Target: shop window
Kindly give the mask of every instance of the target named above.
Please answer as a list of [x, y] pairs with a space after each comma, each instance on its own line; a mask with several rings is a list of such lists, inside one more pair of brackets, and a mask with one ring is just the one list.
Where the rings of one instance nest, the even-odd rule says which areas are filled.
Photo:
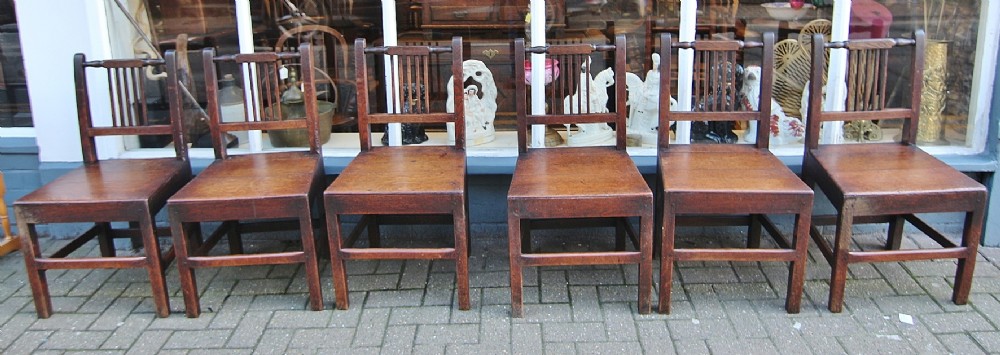
[[29, 102], [27, 83], [21, 52], [17, 20], [15, 14], [13, 0], [0, 0], [0, 127], [33, 127], [32, 118]]

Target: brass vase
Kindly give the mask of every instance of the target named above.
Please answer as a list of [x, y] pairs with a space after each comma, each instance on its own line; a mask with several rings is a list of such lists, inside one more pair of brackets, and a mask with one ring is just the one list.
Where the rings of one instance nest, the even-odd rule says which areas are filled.
[[924, 75], [923, 80], [923, 89], [921, 95], [920, 115], [917, 136], [918, 143], [929, 144], [944, 144], [943, 133], [944, 124], [943, 113], [946, 101], [947, 55], [948, 42], [933, 40], [928, 40], [926, 45]]

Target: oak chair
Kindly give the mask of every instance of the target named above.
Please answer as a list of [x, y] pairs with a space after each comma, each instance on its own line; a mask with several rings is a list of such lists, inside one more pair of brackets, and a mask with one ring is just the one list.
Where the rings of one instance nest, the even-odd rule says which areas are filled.
[[[312, 50], [310, 44], [302, 44], [297, 52], [269, 52], [217, 56], [213, 47], [204, 49], [203, 56], [208, 108], [215, 160], [168, 201], [167, 205], [173, 237], [187, 317], [198, 317], [201, 312], [195, 274], [195, 268], [287, 264], [304, 264], [310, 305], [313, 310], [321, 310], [323, 306], [312, 220], [312, 207], [325, 181], [317, 127], [317, 110], [313, 70], [300, 70], [305, 117], [289, 117], [284, 120], [280, 103], [282, 94], [288, 86], [281, 74], [286, 69], [312, 68]], [[266, 130], [270, 135], [293, 129], [306, 131], [308, 146], [306, 150], [255, 153], [240, 155], [228, 154], [224, 137], [227, 132], [245, 130]], [[251, 100], [244, 99], [244, 121], [222, 123], [219, 101], [219, 70], [227, 67], [238, 67], [245, 73], [251, 73], [251, 82], [245, 90]], [[244, 254], [241, 232], [253, 230], [272, 230], [276, 228], [289, 228], [299, 232], [303, 250]], [[212, 255], [207, 254], [223, 236], [228, 236], [230, 254]], [[202, 241], [200, 222], [223, 221], [222, 225]], [[288, 220], [293, 222], [272, 224]]]
[[[765, 33], [763, 43], [726, 40], [702, 40], [691, 42], [673, 42], [669, 33], [661, 36], [661, 68], [660, 107], [667, 107], [672, 94], [671, 77], [679, 74], [673, 69], [673, 58], [682, 50], [693, 50], [695, 79], [692, 94], [692, 111], [682, 112], [663, 109], [659, 111], [660, 127], [665, 128], [678, 121], [723, 121], [738, 120], [755, 121], [759, 128], [754, 144], [670, 144], [667, 129], [660, 129], [658, 140], [658, 201], [662, 209], [659, 308], [660, 313], [669, 313], [674, 261], [789, 261], [789, 273], [785, 308], [790, 313], [799, 313], [807, 256], [808, 237], [814, 192], [768, 150], [772, 122], [771, 109], [774, 55], [774, 34]], [[675, 229], [679, 225], [731, 224], [748, 225], [747, 248], [676, 248]], [[748, 53], [760, 50], [760, 98], [739, 98], [735, 65], [749, 65]], [[786, 239], [767, 215], [788, 214], [795, 216], [792, 240]], [[762, 227], [774, 239], [779, 249], [760, 249]], [[755, 100], [759, 110], [753, 110], [749, 100]]]
[[[803, 176], [808, 185], [817, 184], [837, 211], [836, 220], [818, 216], [813, 219], [819, 223], [836, 225], [835, 239], [832, 246], [815, 226], [811, 231], [812, 236], [824, 256], [832, 266], [828, 308], [835, 313], [842, 311], [848, 264], [862, 262], [884, 262], [937, 259], [958, 259], [952, 302], [961, 305], [967, 302], [971, 286], [984, 215], [987, 192], [984, 186], [915, 146], [919, 118], [924, 62], [925, 33], [917, 30], [912, 39], [901, 38], [867, 39], [825, 43], [819, 34], [812, 37], [812, 61], [806, 144], [803, 163]], [[820, 125], [829, 121], [888, 120], [903, 119], [900, 142], [855, 144], [820, 144]], [[822, 110], [822, 77], [826, 61], [824, 53], [826, 49], [847, 51], [847, 71], [845, 112]], [[889, 223], [885, 250], [851, 250], [852, 226], [866, 223]], [[964, 214], [964, 225], [960, 245], [953, 242], [919, 218], [916, 213], [958, 212]], [[894, 105], [887, 100], [890, 67], [906, 67], [890, 60], [904, 52], [909, 58], [909, 71], [902, 74], [908, 81], [902, 81], [910, 94], [909, 104]], [[905, 221], [941, 245], [941, 249], [900, 249]]]
[[[180, 114], [181, 101], [177, 75], [167, 75], [165, 87], [169, 104], [169, 121], [163, 124], [151, 122], [148, 104], [156, 82], [148, 79], [146, 70], [175, 72], [175, 53], [169, 50], [163, 59], [131, 59], [87, 61], [83, 54], [76, 54], [73, 62], [83, 166], [75, 169], [14, 202], [15, 216], [21, 238], [23, 253], [37, 313], [40, 318], [48, 318], [52, 313], [51, 299], [45, 272], [52, 269], [145, 268], [149, 276], [156, 313], [161, 317], [169, 316], [169, 302], [164, 276], [166, 268], [174, 257], [173, 250], [161, 253], [154, 216], [164, 205], [169, 197], [190, 180], [191, 172]], [[173, 138], [173, 157], [145, 159], [100, 159], [96, 145], [97, 137], [167, 135]], [[95, 223], [92, 227], [49, 256], [42, 255], [35, 225], [49, 223]], [[103, 78], [95, 81], [107, 83], [110, 103], [108, 116], [95, 118], [88, 86], [88, 71]], [[141, 241], [145, 254], [133, 256], [117, 256], [113, 240], [117, 238], [129, 238]], [[97, 237], [101, 255], [97, 257], [70, 257], [72, 253]], [[130, 222], [129, 229], [113, 228], [111, 222]]]
[[11, 229], [9, 219], [7, 207], [4, 197], [6, 192], [6, 187], [2, 171], [0, 174], [0, 233], [3, 233], [0, 236], [0, 257], [20, 248], [20, 241], [18, 237], [14, 235]]
[[[652, 275], [653, 194], [625, 149], [625, 70], [625, 37], [616, 36], [614, 45], [575, 44], [525, 48], [524, 39], [516, 39], [514, 47], [516, 110], [519, 154], [508, 195], [508, 216], [512, 317], [523, 317], [522, 268], [531, 266], [638, 264], [638, 307], [640, 313], [649, 313]], [[532, 252], [531, 229], [581, 221], [609, 222], [616, 230], [615, 250], [591, 252]], [[528, 148], [529, 126], [549, 124], [588, 124], [603, 125], [610, 122], [617, 127], [613, 146], [550, 148]], [[547, 114], [527, 114], [524, 61], [527, 54], [547, 54], [547, 58], [559, 61], [561, 75], [554, 75], [555, 66], [544, 76], [554, 78], [546, 87]], [[589, 96], [602, 94], [588, 88], [590, 80], [598, 70], [592, 70], [592, 55], [601, 60], [609, 51], [614, 61], [614, 112], [587, 104]], [[627, 219], [638, 217], [640, 228], [637, 234]], [[626, 251], [625, 234], [630, 237], [635, 250]], [[569, 97], [578, 87], [582, 87], [575, 96]]]
[[[464, 100], [455, 100], [453, 113], [431, 112], [431, 89], [445, 86], [432, 84], [430, 72], [439, 58], [455, 78], [463, 78], [462, 43], [461, 37], [454, 37], [450, 46], [384, 46], [368, 48], [363, 38], [355, 41], [355, 58], [358, 92], [358, 117], [361, 151], [326, 190], [324, 194], [331, 262], [337, 309], [348, 309], [348, 283], [345, 261], [375, 259], [450, 259], [455, 261], [459, 309], [470, 309], [468, 265], [468, 213], [464, 113]], [[382, 246], [379, 224], [419, 222], [402, 220], [397, 217], [414, 215], [425, 222], [451, 223], [454, 230], [454, 246], [439, 248], [408, 248]], [[455, 146], [377, 146], [372, 143], [372, 124], [405, 123], [455, 123]], [[398, 78], [384, 88], [393, 103], [388, 113], [370, 112], [367, 54], [387, 57], [386, 62], [395, 63], [389, 74]], [[361, 219], [345, 240], [341, 231], [342, 215], [362, 215]], [[359, 247], [354, 244], [364, 229], [368, 231], [368, 248]], [[463, 92], [464, 82], [454, 79], [454, 93]], [[450, 54], [450, 62], [445, 62], [443, 54]]]

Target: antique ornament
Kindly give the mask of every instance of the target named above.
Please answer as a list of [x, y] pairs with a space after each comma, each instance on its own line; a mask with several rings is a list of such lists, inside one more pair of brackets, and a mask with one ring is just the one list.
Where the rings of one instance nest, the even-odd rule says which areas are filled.
[[[497, 110], [497, 104], [498, 90], [492, 73], [482, 61], [476, 60], [465, 60], [463, 64], [463, 79], [465, 110], [466, 144], [470, 146], [483, 144], [491, 142], [495, 139], [495, 131], [494, 122]], [[450, 78], [447, 84], [447, 96], [446, 109], [448, 113], [455, 112], [453, 108], [455, 96], [453, 85], [454, 78]], [[448, 133], [450, 142], [454, 143], [455, 135], [454, 123], [448, 123]]]
[[[803, 122], [799, 118], [787, 116], [779, 103], [772, 98], [771, 106], [770, 141], [770, 145], [779, 145], [799, 142], [804, 136], [806, 128]], [[743, 107], [748, 110], [755, 111], [759, 108], [761, 80], [761, 68], [757, 66], [747, 66], [745, 70], [741, 94]], [[744, 140], [750, 143], [756, 143], [758, 123], [752, 121], [744, 135]]]
[[[608, 68], [598, 73], [593, 79], [587, 78], [588, 73], [580, 73], [580, 84], [575, 93], [564, 98], [564, 112], [568, 114], [573, 113], [605, 113], [609, 112], [607, 105], [609, 98], [606, 89], [614, 84], [614, 73], [612, 68]], [[607, 123], [588, 123], [577, 125], [579, 132], [568, 134], [567, 146], [584, 146], [604, 144], [615, 139], [615, 133]], [[580, 107], [578, 97], [586, 93], [590, 95], [582, 101], [588, 104], [587, 108]], [[589, 81], [591, 85], [589, 89], [585, 86]], [[590, 66], [589, 59], [587, 65]]]
[[[626, 81], [628, 93], [627, 105], [629, 106], [629, 114], [626, 123], [628, 136], [634, 135], [640, 137], [639, 146], [655, 146], [657, 142], [659, 118], [659, 88], [660, 74], [658, 69], [660, 64], [660, 56], [656, 53], [652, 53], [652, 69], [648, 71], [644, 82], [635, 74], [626, 72]], [[670, 97], [670, 109], [674, 110], [677, 104], [676, 100]]]

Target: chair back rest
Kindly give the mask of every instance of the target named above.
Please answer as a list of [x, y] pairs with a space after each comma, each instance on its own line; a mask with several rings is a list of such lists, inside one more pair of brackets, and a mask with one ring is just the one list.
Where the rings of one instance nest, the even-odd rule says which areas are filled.
[[[216, 56], [215, 48], [204, 48], [203, 53], [207, 106], [213, 148], [217, 159], [227, 158], [226, 140], [225, 136], [228, 131], [266, 130], [271, 133], [280, 130], [305, 129], [308, 137], [309, 152], [319, 155], [320, 145], [315, 79], [313, 70], [301, 70], [305, 68], [313, 68], [311, 44], [304, 43], [299, 46], [299, 52], [265, 52]], [[219, 71], [237, 68], [234, 77], [238, 78], [249, 77], [248, 84], [243, 89], [245, 94], [239, 98], [243, 104], [243, 115], [242, 120], [223, 122], [220, 99]], [[300, 87], [304, 116], [287, 107], [282, 107], [282, 95], [291, 96], [297, 101], [299, 95], [288, 95], [293, 85]], [[299, 73], [297, 83], [285, 76], [294, 71]]]
[[[774, 33], [765, 33], [762, 42], [727, 40], [699, 40], [691, 42], [673, 42], [670, 33], [663, 33], [661, 39], [660, 83], [658, 149], [666, 149], [669, 145], [669, 128], [671, 123], [678, 121], [756, 121], [758, 127], [755, 145], [763, 150], [769, 147], [772, 104], [774, 61]], [[691, 111], [670, 111], [670, 100], [673, 95], [672, 85], [679, 73], [673, 69], [680, 49], [692, 50], [694, 59], [691, 98]], [[748, 49], [760, 49], [760, 78], [756, 78], [760, 93], [756, 98], [742, 93], [755, 90], [745, 90], [744, 85], [755, 85], [742, 77], [736, 67], [746, 63]], [[754, 103], [758, 109], [753, 109]]]
[[[162, 76], [156, 73], [170, 72], [176, 65], [175, 53], [169, 50], [163, 59], [119, 59], [87, 61], [84, 54], [79, 53], [74, 56], [74, 74], [79, 126], [83, 159], [86, 164], [98, 161], [95, 137], [102, 136], [122, 136], [131, 135], [142, 136], [165, 135], [172, 136], [176, 159], [187, 161], [188, 157], [186, 138], [183, 133], [183, 124], [180, 111], [181, 105], [181, 97], [177, 89], [177, 77], [173, 75], [166, 76], [166, 85], [159, 84]], [[110, 125], [95, 125], [88, 86], [88, 72], [107, 77], [108, 96], [110, 103], [110, 119], [101, 121], [110, 121]], [[168, 119], [164, 121], [154, 119], [150, 115], [149, 103], [151, 94], [165, 87], [167, 92]]]
[[[626, 84], [625, 73], [627, 69], [625, 35], [617, 35], [613, 45], [571, 44], [525, 47], [524, 38], [516, 38], [513, 53], [515, 92], [515, 106], [517, 117], [518, 147], [520, 153], [527, 152], [528, 130], [531, 125], [565, 124], [611, 123], [615, 124], [615, 148], [624, 151], [626, 144]], [[528, 114], [528, 93], [526, 81], [531, 79], [527, 74], [525, 60], [528, 54], [545, 54], [547, 64], [544, 68], [546, 112], [542, 114]], [[607, 52], [613, 54], [613, 64], [602, 71], [593, 67], [602, 64]], [[609, 86], [613, 86], [615, 102], [613, 112], [606, 107]]]
[[[465, 117], [464, 100], [454, 100], [453, 112], [432, 112], [432, 90], [442, 86], [434, 82], [436, 67], [445, 63], [437, 63], [441, 53], [451, 53], [448, 65], [452, 78], [463, 78], [462, 37], [453, 37], [451, 46], [420, 46], [416, 45], [367, 47], [365, 39], [360, 38], [355, 41], [355, 56], [359, 134], [362, 152], [372, 149], [371, 134], [373, 124], [404, 123], [455, 123], [455, 149], [465, 150]], [[388, 83], [384, 83], [384, 77], [376, 78], [382, 83], [388, 98], [386, 113], [372, 112], [369, 103], [371, 91], [369, 87], [369, 72], [366, 54], [385, 56], [383, 63], [389, 63], [386, 77], [395, 79]], [[454, 93], [463, 92], [464, 83], [457, 79], [452, 82]]]
[[[900, 38], [860, 39], [836, 42], [825, 42], [822, 35], [814, 34], [812, 40], [812, 55], [809, 88], [805, 153], [818, 147], [820, 129], [822, 122], [837, 121], [879, 120], [902, 119], [901, 145], [915, 144], [920, 110], [920, 102], [923, 82], [925, 35], [923, 30], [916, 30], [912, 39]], [[843, 49], [847, 51], [846, 88], [845, 111], [823, 111], [824, 86], [823, 77], [828, 55], [824, 52], [831, 49]], [[889, 67], [898, 67], [899, 63], [891, 62], [890, 54], [896, 54], [895, 47], [910, 47], [909, 84], [895, 84], [910, 89], [909, 105], [891, 105], [888, 95], [890, 84], [894, 84], [889, 78]]]

